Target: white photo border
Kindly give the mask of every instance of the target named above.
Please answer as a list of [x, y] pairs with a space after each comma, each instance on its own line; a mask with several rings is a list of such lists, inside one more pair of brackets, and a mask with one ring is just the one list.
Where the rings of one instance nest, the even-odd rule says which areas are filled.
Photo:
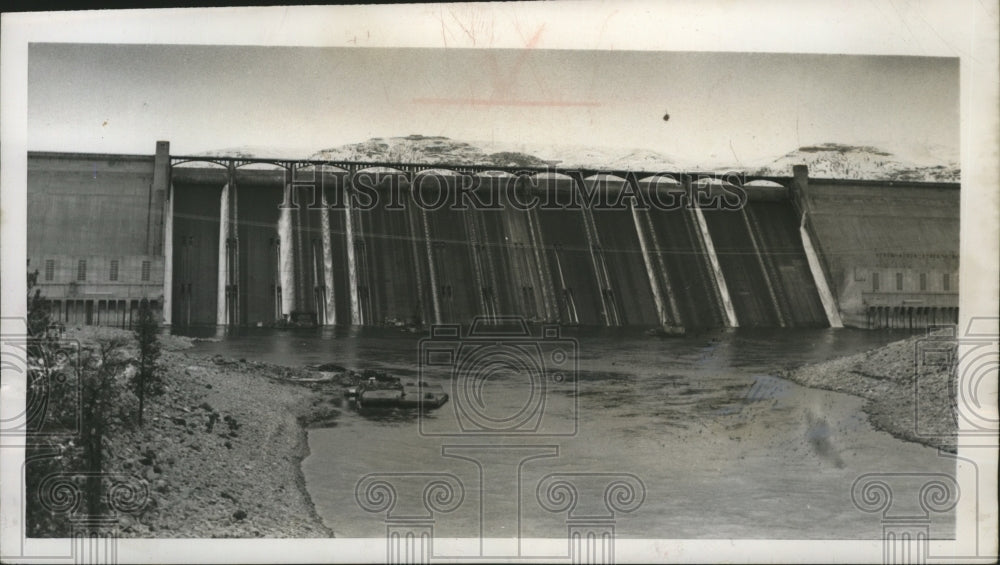
[[[998, 138], [1000, 131], [998, 84], [998, 9], [995, 3], [969, 1], [820, 1], [754, 0], [742, 2], [681, 0], [664, 3], [646, 0], [628, 3], [582, 2], [471, 4], [428, 4], [137, 10], [3, 14], [0, 69], [0, 158], [3, 333], [17, 331], [14, 321], [25, 315], [27, 112], [27, 64], [29, 43], [42, 42], [356, 47], [525, 48], [524, 30], [545, 26], [544, 40], [536, 47], [551, 49], [706, 51], [849, 54], [959, 57], [961, 90], [961, 224], [960, 329], [974, 316], [998, 316], [1000, 180], [998, 176]], [[385, 539], [275, 540], [233, 540], [121, 539], [117, 549], [117, 560], [130, 563], [219, 562], [379, 562], [385, 558]], [[698, 540], [622, 540], [616, 540], [618, 561], [730, 562], [868, 562], [881, 560], [882, 541]], [[963, 488], [978, 489], [978, 501], [962, 500], [956, 512], [958, 541], [931, 542], [932, 555], [953, 556], [954, 562], [997, 555], [996, 448], [960, 446], [958, 478]], [[0, 508], [4, 508], [0, 545], [10, 562], [32, 562], [7, 552], [21, 543], [20, 517], [7, 510], [21, 507], [19, 484], [24, 450], [4, 447], [0, 478]], [[490, 39], [441, 35], [441, 10], [474, 13], [493, 22]], [[24, 406], [23, 384], [3, 377], [0, 410], [8, 414]], [[32, 540], [33, 555], [58, 550], [60, 540]], [[978, 540], [971, 551], [968, 536]]]

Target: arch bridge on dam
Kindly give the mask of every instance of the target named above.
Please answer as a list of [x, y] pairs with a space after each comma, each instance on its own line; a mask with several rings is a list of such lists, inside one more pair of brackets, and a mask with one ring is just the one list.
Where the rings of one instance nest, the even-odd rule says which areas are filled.
[[668, 327], [908, 327], [948, 323], [957, 317], [958, 184], [810, 179], [804, 166], [791, 177], [760, 177], [706, 173], [323, 161], [170, 155], [168, 142], [158, 142], [155, 156], [29, 153], [28, 195], [29, 259], [43, 271], [39, 281], [59, 320], [120, 325], [129, 323], [139, 297], [153, 298], [169, 325], [420, 325], [509, 316], [568, 325]]

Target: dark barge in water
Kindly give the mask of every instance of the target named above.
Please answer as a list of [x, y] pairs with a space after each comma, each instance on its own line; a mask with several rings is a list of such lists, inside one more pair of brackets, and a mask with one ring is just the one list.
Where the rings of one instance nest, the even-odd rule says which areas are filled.
[[449, 396], [440, 385], [432, 385], [424, 381], [403, 383], [397, 378], [381, 373], [375, 373], [356, 385], [349, 387], [345, 393], [349, 401], [355, 402], [358, 408], [382, 407], [435, 409], [448, 402]]

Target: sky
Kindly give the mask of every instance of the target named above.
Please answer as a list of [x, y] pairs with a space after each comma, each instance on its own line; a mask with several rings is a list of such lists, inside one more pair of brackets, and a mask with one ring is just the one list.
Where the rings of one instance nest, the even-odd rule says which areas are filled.
[[959, 62], [957, 58], [887, 56], [594, 50], [299, 47], [35, 43], [28, 50], [28, 150], [151, 154], [156, 140], [168, 140], [175, 155], [244, 146], [266, 147], [306, 156], [319, 149], [381, 137], [415, 134], [444, 136], [459, 140], [525, 144], [533, 146], [566, 145], [651, 149], [685, 163], [751, 163], [771, 160], [800, 146], [826, 142], [873, 145], [916, 159], [926, 152], [957, 161], [959, 138]]

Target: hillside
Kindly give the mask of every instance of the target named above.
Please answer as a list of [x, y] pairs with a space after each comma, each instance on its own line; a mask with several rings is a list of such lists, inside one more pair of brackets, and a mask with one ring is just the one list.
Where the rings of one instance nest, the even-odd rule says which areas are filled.
[[960, 171], [956, 163], [943, 163], [935, 165], [920, 165], [879, 148], [868, 146], [856, 146], [833, 143], [826, 143], [818, 145], [805, 146], [780, 157], [769, 164], [754, 170], [753, 173], [765, 176], [791, 176], [793, 165], [804, 164], [808, 166], [810, 176], [817, 178], [859, 179], [880, 180], [958, 182], [960, 178]]
[[529, 154], [512, 151], [500, 151], [489, 153], [469, 143], [438, 136], [409, 135], [405, 137], [373, 138], [363, 142], [320, 150], [308, 158], [316, 160], [373, 161], [396, 163], [444, 164], [457, 165], [480, 165], [510, 167], [524, 166], [531, 167], [543, 167], [551, 163]]
[[[346, 161], [511, 167], [547, 167], [628, 170], [650, 172], [671, 172], [699, 169], [695, 164], [682, 162], [652, 150], [640, 148], [615, 148], [578, 145], [536, 146], [520, 143], [488, 142], [467, 142], [440, 136], [409, 135], [404, 137], [377, 137], [361, 142], [332, 147], [312, 152], [254, 146], [246, 146], [203, 152], [200, 156], [225, 156], [245, 158], [292, 158], [328, 161]], [[806, 164], [811, 178], [959, 182], [960, 170], [957, 163], [924, 150], [919, 162], [877, 147], [834, 143], [824, 143], [799, 148], [755, 168], [735, 167], [717, 167], [716, 171], [745, 171], [750, 174], [765, 176], [791, 176], [793, 165]]]

